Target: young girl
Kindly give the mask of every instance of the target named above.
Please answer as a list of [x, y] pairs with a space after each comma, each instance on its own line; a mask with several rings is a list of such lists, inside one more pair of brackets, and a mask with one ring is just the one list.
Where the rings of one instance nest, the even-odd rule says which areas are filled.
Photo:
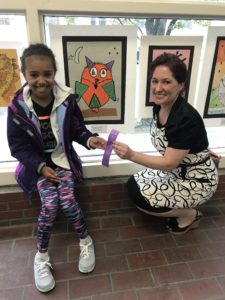
[[19, 162], [15, 175], [18, 182], [30, 199], [37, 186], [41, 201], [41, 211], [38, 219], [37, 246], [38, 251], [34, 260], [34, 276], [37, 289], [42, 292], [47, 292], [54, 288], [55, 282], [50, 270], [52, 268], [48, 253], [49, 240], [58, 208], [62, 209], [67, 218], [71, 221], [80, 239], [79, 271], [85, 273], [91, 272], [95, 266], [95, 257], [93, 241], [88, 232], [81, 209], [74, 194], [74, 181], [78, 182], [82, 181], [82, 172], [80, 160], [72, 145], [73, 140], [89, 149], [94, 148], [105, 149], [105, 140], [90, 132], [85, 126], [81, 112], [76, 102], [76, 96], [70, 88], [61, 85], [54, 80], [57, 69], [54, 54], [45, 44], [33, 44], [24, 50], [21, 59], [21, 70], [27, 82], [15, 95], [8, 109], [8, 122], [7, 127], [8, 141], [11, 153]]

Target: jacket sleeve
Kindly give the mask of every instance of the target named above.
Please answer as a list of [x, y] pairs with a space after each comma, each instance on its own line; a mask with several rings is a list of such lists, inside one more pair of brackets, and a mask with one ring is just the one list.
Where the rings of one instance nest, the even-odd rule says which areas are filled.
[[13, 111], [12, 111], [9, 106], [8, 110], [7, 123], [7, 136], [9, 148], [12, 156], [14, 157], [25, 166], [32, 170], [37, 171], [38, 167], [41, 163], [45, 161], [44, 157], [41, 152], [37, 144], [35, 144], [35, 139], [30, 136], [28, 130], [24, 130], [21, 125], [19, 119], [15, 115]]

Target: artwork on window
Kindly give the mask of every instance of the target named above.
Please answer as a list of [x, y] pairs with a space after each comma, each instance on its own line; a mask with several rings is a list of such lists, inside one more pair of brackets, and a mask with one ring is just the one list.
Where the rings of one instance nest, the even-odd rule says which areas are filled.
[[21, 86], [20, 74], [18, 60], [17, 54], [17, 50], [15, 49], [0, 49], [0, 106], [3, 107], [7, 107], [9, 103], [12, 99], [14, 95], [14, 94]]
[[163, 52], [167, 51], [172, 52], [180, 56], [181, 59], [185, 59], [189, 72], [189, 78], [185, 95], [184, 95], [186, 99], [190, 104], [195, 106], [196, 100], [196, 89], [198, 82], [200, 60], [202, 47], [203, 37], [199, 36], [144, 36], [141, 38], [140, 57], [140, 63], [139, 86], [138, 90], [139, 92], [139, 101], [137, 105], [137, 114], [138, 118], [148, 118], [152, 116], [152, 105], [150, 101], [151, 94], [150, 87], [149, 69], [149, 65], [154, 58]]
[[151, 85], [150, 72], [150, 65], [153, 60], [165, 52], [174, 54], [178, 56], [186, 65], [188, 72], [188, 79], [183, 97], [187, 100], [188, 100], [188, 96], [192, 67], [194, 50], [194, 46], [161, 46], [162, 45], [157, 46], [153, 45], [155, 46], [149, 46], [148, 57], [147, 79], [146, 97], [146, 101], [145, 106], [149, 106], [153, 105], [152, 98], [152, 94], [150, 86]]
[[77, 101], [83, 115], [86, 124], [99, 124], [103, 123], [114, 124], [124, 124], [125, 92], [126, 66], [126, 58], [127, 36], [103, 36], [99, 37], [93, 36], [62, 36], [64, 63], [65, 77], [66, 85], [74, 89], [77, 96]]
[[215, 50], [213, 60], [210, 78], [207, 95], [205, 104], [204, 113], [204, 118], [218, 118], [225, 117], [225, 37], [218, 36], [217, 38]]

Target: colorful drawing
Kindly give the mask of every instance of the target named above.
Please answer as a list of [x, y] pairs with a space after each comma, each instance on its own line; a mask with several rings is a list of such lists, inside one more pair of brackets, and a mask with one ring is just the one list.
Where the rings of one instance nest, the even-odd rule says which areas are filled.
[[98, 113], [100, 108], [106, 104], [110, 99], [116, 102], [115, 87], [111, 70], [114, 63], [114, 60], [104, 64], [102, 63], [98, 63], [92, 62], [92, 60], [86, 56], [85, 57], [87, 65], [84, 69], [81, 76], [81, 81], [75, 81], [75, 93], [79, 95], [77, 101], [80, 101], [81, 97], [87, 105], [93, 112]]
[[160, 55], [165, 52], [175, 54], [186, 64], [188, 71], [189, 75], [188, 78], [188, 82], [186, 83], [186, 87], [184, 95], [183, 95], [186, 100], [188, 99], [188, 95], [190, 82], [192, 65], [194, 50], [194, 46], [149, 46], [148, 60], [147, 79], [146, 103], [145, 105], [150, 107], [153, 103], [151, 102], [152, 96], [152, 94], [150, 88], [150, 72], [149, 68], [151, 63], [154, 59]]
[[225, 37], [218, 37], [217, 40], [214, 56], [211, 74], [208, 90], [205, 108], [204, 113], [204, 117], [207, 118], [214, 117], [212, 118], [219, 117], [225, 117]]
[[103, 123], [108, 124], [116, 124], [124, 122], [125, 92], [126, 64], [126, 53], [127, 37], [123, 36], [115, 37], [102, 36], [98, 37], [94, 36], [78, 36], [74, 37], [68, 36], [62, 36], [65, 74], [66, 84], [71, 87], [78, 96], [77, 100], [86, 124], [99, 124]]
[[7, 107], [17, 89], [21, 88], [21, 83], [20, 79], [18, 61], [16, 49], [0, 49], [0, 106], [3, 107]]

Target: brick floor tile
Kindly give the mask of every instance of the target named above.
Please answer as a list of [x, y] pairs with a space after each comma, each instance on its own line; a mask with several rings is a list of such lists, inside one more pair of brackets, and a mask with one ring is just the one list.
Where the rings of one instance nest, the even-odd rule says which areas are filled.
[[118, 227], [132, 225], [132, 221], [130, 217], [128, 216], [112, 216], [108, 217], [102, 218], [101, 223], [102, 228], [107, 228]]
[[68, 251], [67, 247], [63, 247], [59, 248], [51, 248], [49, 249], [49, 253], [52, 263], [58, 263], [67, 262], [68, 260]]
[[220, 285], [224, 292], [225, 290], [225, 276], [219, 276], [218, 278], [217, 276], [217, 281]]
[[55, 280], [66, 280], [73, 279], [77, 277], [83, 276], [84, 275], [80, 273], [78, 269], [77, 260], [76, 262], [62, 263], [57, 264], [53, 264], [54, 269], [53, 272]]
[[29, 238], [23, 239], [23, 238], [16, 240], [15, 240], [13, 248], [13, 251], [20, 252], [25, 252], [34, 250], [36, 247], [36, 237], [34, 238]]
[[[23, 300], [32, 300], [30, 299], [37, 300], [68, 300], [68, 293], [67, 282], [56, 282], [56, 284], [55, 288], [51, 291], [47, 293], [42, 293], [37, 290], [35, 286], [35, 285], [25, 287], [25, 290]], [[14, 300], [17, 300], [17, 298], [14, 298]]]
[[0, 269], [8, 269], [17, 270], [19, 271], [20, 269], [28, 266], [29, 258], [29, 257], [28, 253], [6, 253], [2, 254], [0, 251]]
[[70, 298], [74, 298], [76, 299], [80, 297], [92, 296], [97, 295], [103, 293], [111, 292], [112, 290], [111, 283], [109, 275], [104, 275], [102, 276], [88, 277], [88, 276], [83, 279], [79, 279], [71, 280], [69, 282], [69, 294]]
[[[96, 260], [96, 266], [93, 272], [86, 274], [80, 273], [77, 266], [80, 252], [78, 237], [72, 226], [61, 212], [57, 217], [50, 241], [49, 250], [54, 269], [53, 274], [56, 280], [56, 287], [52, 292], [45, 294], [38, 292], [34, 286], [33, 269], [33, 261], [36, 251], [36, 234], [37, 222], [35, 214], [39, 210], [40, 202], [37, 195], [32, 205], [26, 202], [23, 193], [15, 193], [8, 198], [0, 193], [0, 215], [11, 208], [15, 208], [12, 203], [16, 201], [17, 211], [12, 210], [11, 218], [9, 212], [5, 219], [0, 221], [0, 300], [29, 300], [33, 299], [75, 300], [202, 300], [225, 300], [225, 204], [224, 197], [225, 185], [220, 183], [220, 198], [213, 199], [201, 207], [204, 217], [198, 229], [189, 232], [181, 236], [175, 236], [165, 231], [165, 219], [150, 216], [138, 211], [128, 196], [124, 184], [126, 179], [104, 179], [105, 184], [98, 188], [98, 194], [94, 193], [97, 179], [86, 181], [77, 188], [78, 194], [86, 219], [90, 233], [95, 242]], [[118, 185], [115, 191], [113, 183]]]
[[115, 228], [113, 229], [98, 230], [90, 231], [90, 233], [91, 235], [96, 242], [105, 242], [117, 240], [120, 238], [120, 230], [119, 228]]
[[207, 231], [207, 235], [210, 241], [215, 242], [221, 241], [225, 241], [225, 227], [219, 227], [221, 228], [212, 229]]
[[131, 239], [133, 240], [121, 241], [117, 241], [109, 243], [106, 243], [106, 251], [107, 255], [116, 255], [124, 253], [124, 254], [134, 252], [141, 251], [141, 247], [140, 242], [138, 239]]
[[138, 300], [181, 300], [180, 295], [176, 288], [174, 287], [168, 287], [164, 286], [166, 287], [154, 288], [141, 289], [137, 292], [138, 296]]
[[127, 256], [128, 264], [130, 269], [145, 268], [151, 267], [154, 266], [159, 266], [166, 265], [167, 263], [164, 256], [161, 251], [157, 250], [158, 251], [152, 251], [141, 253], [128, 254]]
[[220, 258], [222, 259], [216, 259], [200, 261], [193, 262], [189, 262], [189, 266], [195, 278], [200, 278], [216, 276], [220, 275], [224, 275], [225, 266], [225, 262], [224, 259]]
[[6, 240], [4, 241], [0, 241], [0, 253], [2, 254], [6, 253], [10, 253], [12, 251], [13, 245], [13, 240]]
[[146, 270], [138, 270], [130, 272], [124, 272], [120, 273], [112, 274], [113, 289], [116, 290], [129, 290], [130, 288], [134, 289], [135, 288], [148, 287], [153, 286], [153, 281], [149, 270], [144, 269]]
[[137, 296], [135, 291], [126, 291], [124, 292], [113, 292], [109, 294], [94, 296], [93, 295], [92, 300], [138, 300]]
[[206, 244], [203, 246], [200, 245], [197, 247], [199, 252], [200, 253], [202, 258], [205, 259], [215, 257], [213, 258], [224, 257], [225, 255], [225, 240], [224, 242], [210, 243]]
[[177, 245], [178, 246], [198, 245], [202, 245], [209, 242], [209, 239], [206, 232], [202, 230], [196, 229], [197, 230], [190, 231], [187, 233], [183, 235], [174, 235], [173, 238], [174, 238]]
[[25, 267], [19, 269], [12, 268], [8, 269], [4, 269], [4, 272], [2, 280], [0, 282], [0, 289], [8, 289], [14, 287], [22, 287], [25, 285], [33, 284], [34, 283], [33, 274], [33, 268]]
[[140, 226], [132, 227], [134, 226], [130, 226], [128, 227], [124, 227], [120, 228], [121, 238], [124, 239], [128, 239], [139, 238], [153, 235], [155, 232], [153, 231], [155, 230], [150, 227], [149, 228], [145, 226]]
[[218, 227], [224, 226], [223, 227], [225, 226], [225, 221], [224, 214], [223, 216], [215, 217], [213, 219], [214, 222], [217, 226]]
[[128, 265], [126, 259], [127, 258], [123, 255], [121, 256], [106, 257], [102, 258], [96, 259], [96, 266], [94, 272], [95, 274], [102, 273], [110, 273], [120, 271], [128, 270]]
[[213, 216], [217, 216], [221, 215], [221, 212], [219, 208], [214, 205], [213, 206], [211, 202], [210, 204], [210, 200], [208, 203], [208, 207], [207, 205], [202, 206], [200, 210], [201, 211], [203, 212], [204, 216], [210, 217]]
[[4, 290], [0, 290], [0, 299], [3, 300], [24, 300], [23, 297], [23, 288], [9, 288], [11, 289]]
[[193, 279], [193, 277], [187, 264], [183, 263], [178, 264], [151, 268], [151, 269], [156, 285], [166, 284], [179, 282], [182, 281]]
[[63, 244], [63, 246], [67, 246], [75, 244], [77, 244], [79, 241], [77, 237], [75, 232], [71, 233], [54, 234], [52, 235], [50, 240], [49, 247], [56, 248], [61, 248]]
[[204, 279], [206, 280], [193, 281], [181, 284], [179, 284], [179, 287], [183, 298], [181, 299], [186, 300], [193, 300], [222, 299], [221, 297], [223, 296], [223, 292], [217, 281], [214, 279]]
[[188, 261], [197, 260], [201, 259], [202, 257], [197, 247], [193, 246], [190, 246], [186, 247], [182, 247], [176, 248], [164, 249], [163, 252], [169, 264], [170, 263], [176, 263]]
[[142, 247], [144, 251], [149, 250], [161, 249], [173, 247], [176, 247], [176, 244], [174, 239], [172, 235], [167, 233], [163, 235], [150, 237], [148, 238], [141, 238], [140, 240]]

